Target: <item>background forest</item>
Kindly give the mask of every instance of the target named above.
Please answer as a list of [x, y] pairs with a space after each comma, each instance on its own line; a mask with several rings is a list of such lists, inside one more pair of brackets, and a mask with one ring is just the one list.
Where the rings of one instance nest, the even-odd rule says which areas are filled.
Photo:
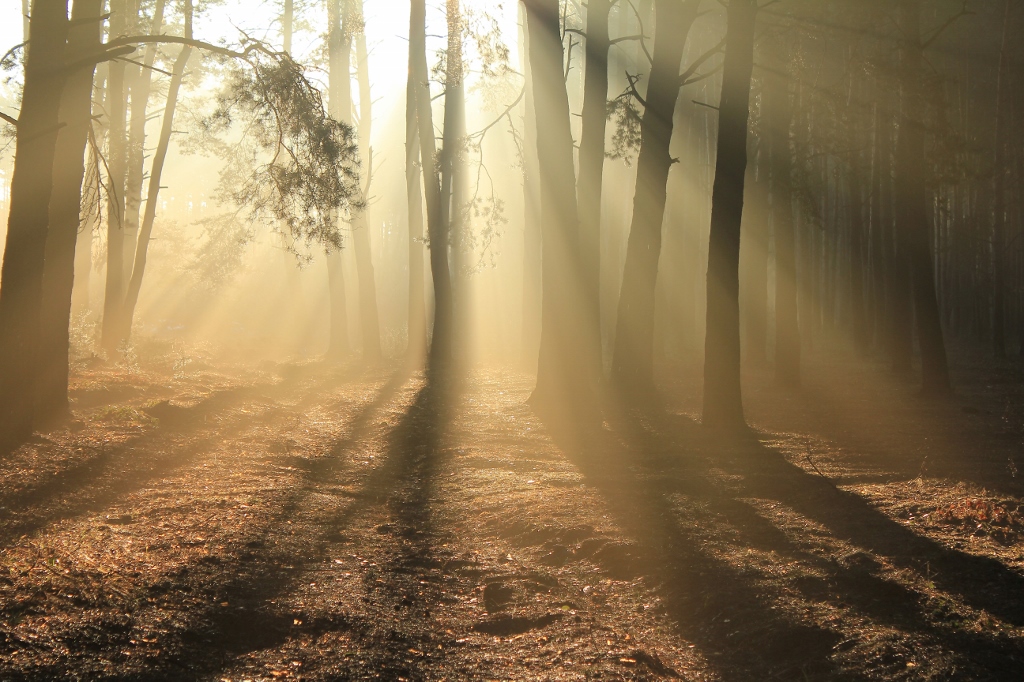
[[355, 678], [1016, 679], [1024, 651], [1024, 559], [1018, 459], [1024, 439], [1024, 49], [1024, 6], [1010, 0], [258, 0], [2, 0], [0, 13], [0, 457], [0, 678]]

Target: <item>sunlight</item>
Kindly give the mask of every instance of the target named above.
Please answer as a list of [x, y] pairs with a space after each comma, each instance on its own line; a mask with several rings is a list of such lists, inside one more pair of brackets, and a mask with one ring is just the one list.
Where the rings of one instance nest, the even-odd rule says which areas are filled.
[[834, 680], [1017, 680], [1024, 655], [1024, 364], [1024, 165], [1023, 12], [1015, 0], [873, 0], [585, 0], [11, 0], [0, 9], [0, 390], [0, 679], [365, 680], [545, 679]]

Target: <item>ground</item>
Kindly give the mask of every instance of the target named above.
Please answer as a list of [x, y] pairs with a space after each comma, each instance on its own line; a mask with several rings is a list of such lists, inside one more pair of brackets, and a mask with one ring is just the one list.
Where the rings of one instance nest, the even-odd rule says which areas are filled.
[[531, 378], [511, 371], [475, 370], [462, 382], [427, 381], [421, 373], [316, 363], [247, 367], [156, 359], [76, 368], [73, 384], [75, 422], [38, 438], [9, 456], [0, 471], [0, 679], [249, 680], [674, 679], [693, 680], [1018, 680], [1024, 676], [1024, 524], [1020, 514], [1024, 373], [1020, 364], [971, 364], [961, 357], [954, 398], [926, 401], [874, 361], [834, 355], [809, 361], [803, 390], [787, 392], [773, 385], [769, 369], [753, 367], [745, 378], [750, 435], [723, 439], [698, 425], [700, 378], [691, 368], [665, 368], [663, 411], [610, 410], [608, 420], [576, 438], [542, 421], [528, 406]]

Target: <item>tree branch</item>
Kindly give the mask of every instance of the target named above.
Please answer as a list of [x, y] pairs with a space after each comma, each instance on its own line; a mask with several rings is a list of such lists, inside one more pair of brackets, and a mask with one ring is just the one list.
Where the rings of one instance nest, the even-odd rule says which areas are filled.
[[680, 87], [689, 83], [689, 80], [703, 64], [713, 56], [723, 50], [726, 40], [723, 38], [716, 46], [706, 52], [695, 60], [679, 77], [679, 83]]

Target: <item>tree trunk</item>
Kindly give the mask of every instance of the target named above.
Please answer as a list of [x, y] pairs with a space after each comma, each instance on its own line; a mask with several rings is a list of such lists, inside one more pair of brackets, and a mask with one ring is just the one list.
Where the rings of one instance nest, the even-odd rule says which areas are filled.
[[901, 28], [905, 37], [901, 57], [903, 84], [900, 136], [897, 146], [897, 173], [896, 180], [897, 214], [902, 224], [899, 231], [904, 233], [913, 287], [913, 299], [921, 356], [923, 393], [946, 393], [950, 387], [945, 346], [936, 296], [932, 250], [930, 244], [930, 226], [927, 211], [924, 179], [925, 155], [923, 112], [925, 108], [921, 91], [923, 52], [920, 37], [920, 0], [902, 0], [900, 7]]
[[282, 16], [282, 35], [283, 39], [282, 48], [284, 52], [290, 55], [292, 51], [294, 16], [294, 0], [284, 0], [284, 4]]
[[801, 381], [801, 347], [797, 275], [796, 232], [793, 213], [793, 156], [791, 144], [792, 110], [787, 74], [768, 70], [765, 76], [765, 106], [767, 111], [771, 166], [771, 205], [775, 244], [775, 377], [780, 384], [790, 387], [798, 386]]
[[674, 124], [674, 114], [680, 88], [679, 68], [686, 39], [701, 4], [698, 0], [657, 0], [654, 55], [641, 127], [641, 145], [638, 157], [632, 220], [628, 240], [618, 312], [611, 376], [618, 389], [634, 396], [651, 396], [654, 389], [653, 358], [654, 312], [657, 271], [660, 256], [668, 174], [672, 161], [669, 151]]
[[426, 199], [431, 271], [434, 291], [434, 320], [429, 359], [431, 365], [440, 368], [447, 366], [452, 358], [451, 344], [452, 328], [452, 290], [448, 259], [448, 226], [442, 220], [442, 201], [439, 181], [435, 168], [436, 149], [426, 54], [425, 23], [425, 0], [412, 0], [410, 18], [410, 52], [414, 67], [409, 73], [416, 86], [416, 100], [421, 162], [423, 173]]
[[[176, 59], [170, 80], [160, 136], [154, 158], [150, 176], [145, 212], [139, 234], [130, 281], [129, 281], [121, 315], [122, 325], [121, 335], [124, 340], [129, 338], [147, 262], [148, 250], [155, 221], [162, 174], [169, 147], [177, 101], [186, 66], [192, 51], [191, 46], [185, 45]], [[193, 0], [184, 0], [184, 34], [186, 39], [192, 39], [193, 9]]]
[[755, 364], [764, 364], [767, 359], [768, 285], [769, 250], [770, 246], [768, 159], [769, 154], [767, 138], [759, 140], [750, 135], [751, 144], [748, 153], [754, 158], [748, 163], [745, 184], [745, 199], [746, 205], [741, 230], [741, 259], [740, 266], [741, 288], [741, 325], [743, 329], [746, 357]]
[[109, 68], [108, 61], [97, 65], [94, 80], [92, 107], [92, 123], [89, 130], [91, 140], [87, 146], [88, 162], [84, 180], [82, 206], [85, 210], [83, 218], [84, 226], [80, 229], [75, 250], [75, 277], [72, 295], [72, 314], [91, 311], [91, 280], [93, 265], [93, 238], [102, 216], [102, 182], [100, 150], [106, 137], [106, 128], [102, 114], [106, 111], [107, 76]]
[[465, 253], [467, 225], [464, 212], [466, 199], [465, 182], [464, 149], [466, 131], [464, 73], [462, 46], [462, 22], [459, 0], [447, 0], [448, 42], [445, 63], [446, 67], [442, 148], [439, 155], [439, 163], [441, 174], [441, 221], [448, 229], [453, 275], [453, 329], [452, 349], [456, 356], [464, 357], [468, 317], [466, 308], [468, 304]]
[[[64, 127], [59, 131], [54, 160], [53, 193], [50, 202], [43, 280], [39, 346], [38, 350], [37, 421], [44, 423], [68, 414], [69, 331], [75, 266], [75, 252], [81, 220], [82, 190], [85, 173], [85, 155], [91, 123], [93, 83], [95, 64], [80, 67], [68, 74], [61, 101], [60, 122]], [[100, 50], [103, 0], [78, 0], [73, 6], [67, 49], [68, 62], [76, 63]]]
[[28, 43], [30, 38], [30, 0], [21, 0], [22, 10], [22, 19], [23, 41], [24, 43]]
[[[858, 350], [864, 353], [867, 349], [869, 340], [864, 281], [866, 210], [864, 194], [864, 165], [860, 149], [863, 140], [857, 133], [857, 127], [851, 117], [846, 123], [849, 135], [850, 161], [848, 190], [850, 219], [849, 250], [850, 262], [849, 278], [850, 300], [850, 323], [853, 339]], [[856, 97], [860, 92], [857, 87], [857, 76], [851, 86], [848, 106], [853, 110]]]
[[[124, 225], [127, 152], [126, 129], [126, 69], [124, 60], [115, 60], [110, 63], [108, 87], [108, 106], [109, 125], [108, 129], [107, 228], [107, 268], [105, 285], [101, 343], [109, 358], [113, 357], [119, 348], [121, 324], [120, 315], [124, 298]], [[111, 0], [110, 25], [110, 37], [125, 36], [128, 24], [128, 0]]]
[[[142, 193], [145, 171], [145, 144], [148, 107], [152, 88], [152, 68], [159, 46], [156, 42], [146, 48], [142, 69], [136, 68], [130, 79], [131, 112], [128, 140], [128, 162], [125, 191], [124, 249], [125, 257], [125, 281], [131, 278], [134, 259], [137, 248], [141, 220], [142, 202]], [[162, 32], [165, 0], [156, 0], [151, 35], [158, 35]]]
[[343, 252], [338, 249], [333, 249], [326, 254], [328, 276], [330, 311], [330, 330], [327, 357], [336, 360], [344, 358], [350, 353], [348, 330], [347, 304], [343, 260]]
[[521, 23], [523, 36], [521, 43], [522, 67], [525, 77], [524, 139], [522, 148], [524, 200], [524, 235], [522, 329], [522, 356], [525, 364], [535, 369], [539, 351], [542, 290], [542, 245], [539, 197], [539, 162], [537, 158], [537, 128], [534, 79], [528, 56], [529, 52], [529, 36], [526, 26], [525, 7], [522, 7]]
[[992, 342], [994, 357], [1001, 358], [1006, 357], [1005, 290], [1005, 276], [1006, 176], [1005, 159], [1007, 106], [1006, 95], [1010, 54], [1007, 46], [1010, 28], [1011, 0], [1006, 0], [997, 79], [995, 141], [993, 188], [993, 221], [991, 249], [992, 285]]
[[755, 24], [758, 6], [756, 0], [732, 0], [728, 8], [727, 41], [719, 116], [718, 153], [712, 200], [712, 214], [709, 244], [707, 284], [707, 311], [704, 376], [703, 423], [709, 426], [732, 429], [744, 427], [740, 371], [739, 289], [738, 272], [747, 148], [747, 138]]
[[523, 0], [527, 11], [530, 68], [533, 74], [535, 113], [537, 122], [537, 152], [541, 177], [539, 199], [542, 235], [542, 317], [537, 380], [531, 403], [540, 409], [576, 418], [588, 413], [591, 407], [584, 363], [577, 344], [583, 325], [578, 216], [575, 195], [575, 173], [569, 107], [563, 72], [564, 57], [560, 33], [558, 0]]
[[[415, 81], [411, 77], [407, 79], [406, 100], [406, 180], [408, 211], [409, 267], [408, 338], [407, 354], [409, 362], [418, 364], [426, 356], [426, 323], [423, 248], [423, 201], [421, 188], [419, 139], [417, 130], [416, 93]], [[410, 50], [409, 61], [409, 74], [413, 72], [414, 62], [413, 55]]]
[[[352, 43], [344, 38], [341, 0], [328, 0], [328, 58], [329, 62], [328, 105], [329, 114], [336, 120], [347, 123], [351, 121], [351, 86], [349, 57]], [[343, 254], [338, 250], [329, 250], [326, 255], [327, 261], [330, 310], [330, 335], [327, 355], [334, 359], [341, 359], [351, 351], [348, 333], [347, 304]]]
[[612, 0], [589, 0], [586, 17], [586, 58], [582, 123], [579, 153], [579, 178], [577, 184], [577, 204], [579, 208], [581, 246], [586, 318], [586, 331], [583, 341], [594, 376], [599, 378], [603, 372], [601, 345], [601, 318], [600, 301], [601, 263], [600, 259], [602, 218], [601, 214], [606, 132], [608, 88], [609, 22]]
[[[372, 260], [368, 207], [355, 214], [352, 226], [360, 297], [360, 312], [363, 360], [369, 363], [379, 362], [382, 354], [375, 276]], [[363, 190], [363, 198], [368, 200], [372, 175], [372, 150], [370, 146], [372, 125], [372, 103], [367, 50], [363, 18], [363, 0], [347, 0], [354, 3], [345, 17], [351, 16], [358, 33], [343, 26], [344, 34], [353, 33], [356, 44], [357, 68], [360, 99], [360, 113], [358, 129], [358, 137], [366, 180]]]
[[0, 273], [0, 452], [24, 440], [32, 432], [35, 381], [38, 373], [37, 354], [39, 343], [43, 275], [49, 216], [48, 208], [53, 190], [54, 161], [64, 80], [65, 53], [69, 27], [67, 3], [53, 0], [36, 0], [33, 7], [30, 32], [33, 38], [27, 49], [24, 84], [16, 141], [14, 168], [10, 191], [8, 226], [3, 264]]

